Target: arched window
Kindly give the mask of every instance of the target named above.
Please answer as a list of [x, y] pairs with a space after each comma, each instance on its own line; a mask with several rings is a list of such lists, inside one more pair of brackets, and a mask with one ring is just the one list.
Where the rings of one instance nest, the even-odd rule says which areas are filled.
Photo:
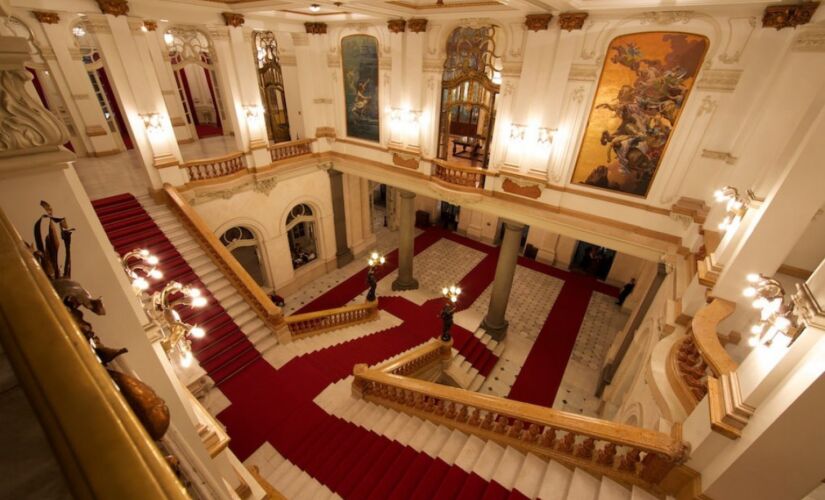
[[227, 230], [221, 235], [220, 240], [256, 282], [260, 286], [266, 286], [266, 281], [261, 263], [260, 249], [258, 240], [254, 232], [245, 227], [240, 226], [236, 226]]
[[317, 258], [316, 223], [316, 219], [311, 207], [305, 204], [299, 204], [292, 208], [286, 220], [286, 227], [289, 244], [294, 270], [316, 259]]
[[277, 42], [274, 34], [270, 31], [257, 31], [254, 36], [259, 84], [264, 103], [265, 119], [269, 138], [274, 142], [282, 142], [290, 140], [289, 124], [283, 78], [279, 58]]
[[224, 134], [225, 112], [218, 83], [214, 58], [214, 50], [208, 37], [200, 30], [178, 27], [174, 27], [167, 30], [163, 38], [168, 47], [170, 60], [187, 122], [194, 127], [196, 134], [200, 138]]
[[500, 62], [495, 54], [496, 46], [496, 26], [477, 27], [457, 27], [450, 35], [447, 41], [447, 53], [442, 80], [441, 110], [440, 114], [438, 158], [464, 162], [474, 166], [487, 167], [491, 139], [495, 117], [496, 98], [500, 89]]

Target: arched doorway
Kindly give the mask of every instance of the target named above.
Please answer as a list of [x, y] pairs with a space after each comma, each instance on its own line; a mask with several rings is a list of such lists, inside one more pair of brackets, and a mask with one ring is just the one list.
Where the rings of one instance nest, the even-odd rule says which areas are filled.
[[477, 27], [457, 27], [450, 35], [447, 41], [447, 57], [442, 78], [441, 105], [439, 127], [438, 158], [484, 168], [487, 167], [495, 116], [496, 98], [500, 90], [500, 78], [501, 63], [496, 55], [496, 26]]
[[224, 135], [223, 123], [226, 119], [215, 69], [213, 50], [209, 39], [201, 30], [173, 27], [168, 29], [164, 35], [164, 40], [169, 50], [169, 56], [187, 123], [193, 128], [198, 138]]
[[317, 220], [313, 210], [308, 204], [298, 204], [290, 210], [286, 220], [286, 229], [291, 256], [294, 269], [297, 269], [313, 261], [318, 257], [316, 233]]
[[254, 34], [255, 53], [257, 64], [259, 86], [263, 99], [266, 126], [269, 139], [274, 143], [289, 141], [290, 135], [289, 124], [283, 78], [279, 58], [277, 42], [274, 34], [270, 31], [259, 31]]
[[255, 281], [261, 287], [267, 286], [267, 282], [261, 262], [262, 262], [259, 243], [255, 234], [251, 229], [241, 226], [235, 226], [224, 232], [220, 237], [221, 242], [232, 254]]

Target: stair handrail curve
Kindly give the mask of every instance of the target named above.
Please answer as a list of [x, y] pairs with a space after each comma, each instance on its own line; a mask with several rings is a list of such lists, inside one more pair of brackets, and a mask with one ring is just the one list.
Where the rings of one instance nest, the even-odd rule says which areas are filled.
[[690, 413], [708, 392], [708, 379], [710, 375], [709, 366], [699, 351], [692, 335], [688, 334], [674, 343], [668, 356], [667, 363], [667, 376], [675, 395], [685, 409], [686, 413]]
[[224, 155], [200, 159], [192, 160], [181, 163], [180, 168], [186, 171], [190, 182], [194, 182], [228, 176], [246, 170], [243, 152], [237, 151]]
[[276, 305], [272, 301], [218, 239], [208, 227], [202, 218], [180, 194], [175, 187], [167, 183], [163, 188], [170, 206], [179, 215], [181, 220], [200, 244], [202, 248], [244, 299], [252, 308], [263, 322], [269, 326], [278, 337], [287, 327], [281, 309]]
[[89, 344], [36, 261], [5, 214], [0, 209], [0, 256], [4, 264], [0, 279], [0, 344], [51, 446], [52, 453], [64, 472], [67, 487], [75, 498], [143, 498], [186, 499], [190, 498], [106, 371], [90, 348]]
[[441, 363], [452, 359], [452, 348], [453, 342], [451, 338], [449, 341], [437, 340], [430, 341], [406, 353], [375, 366], [374, 369], [387, 373], [404, 376], [411, 376], [424, 370], [437, 363]]
[[365, 301], [364, 303], [351, 305], [311, 312], [291, 315], [285, 318], [285, 322], [288, 329], [291, 340], [296, 340], [343, 328], [375, 320], [379, 317], [378, 301]]
[[316, 140], [314, 139], [300, 139], [291, 141], [275, 143], [268, 146], [272, 162], [274, 162], [302, 155], [311, 154], [312, 152], [311, 144]]
[[369, 401], [426, 419], [445, 426], [549, 459], [599, 475], [604, 475], [625, 483], [661, 491], [666, 478], [689, 457], [689, 444], [677, 437], [656, 431], [574, 414], [562, 411], [393, 374], [358, 363], [354, 368], [353, 394]]
[[736, 371], [738, 365], [727, 352], [719, 339], [717, 328], [720, 322], [735, 312], [736, 304], [730, 301], [715, 297], [710, 303], [699, 309], [692, 319], [692, 336], [697, 348], [716, 377]]

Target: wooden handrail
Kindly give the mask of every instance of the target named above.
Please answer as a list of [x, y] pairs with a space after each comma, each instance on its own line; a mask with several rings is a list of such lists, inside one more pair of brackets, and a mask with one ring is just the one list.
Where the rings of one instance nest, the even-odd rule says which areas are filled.
[[230, 438], [225, 429], [217, 420], [201, 403], [191, 392], [187, 391], [191, 404], [199, 423], [198, 432], [207, 450], [212, 458], [216, 457], [219, 454], [229, 445]]
[[360, 304], [349, 305], [336, 308], [294, 315], [285, 318], [285, 322], [289, 330], [290, 339], [295, 340], [371, 321], [378, 318], [379, 313], [377, 300]]
[[675, 395], [688, 413], [692, 411], [698, 403], [708, 392], [708, 365], [699, 352], [691, 335], [687, 335], [673, 344], [667, 360], [667, 376]]
[[695, 315], [692, 321], [692, 334], [696, 345], [706, 362], [717, 377], [735, 371], [738, 365], [729, 355], [719, 340], [717, 329], [718, 324], [734, 312], [736, 304], [716, 297], [711, 303], [701, 308]]
[[421, 417], [452, 428], [488, 439], [598, 474], [603, 474], [628, 483], [648, 487], [660, 485], [667, 475], [687, 459], [689, 446], [680, 440], [664, 433], [583, 416], [388, 373], [359, 364], [354, 367], [353, 392], [370, 401]]
[[198, 181], [227, 176], [236, 173], [245, 169], [245, 166], [242, 152], [234, 152], [226, 155], [202, 159], [188, 161], [181, 164], [179, 167], [187, 172], [190, 181]]
[[192, 234], [200, 244], [202, 248], [253, 309], [262, 321], [270, 327], [277, 336], [286, 326], [281, 309], [274, 304], [248, 273], [217, 238], [199, 215], [171, 184], [165, 184], [163, 188], [170, 206], [180, 217], [182, 223], [189, 228]]
[[0, 279], [0, 341], [18, 379], [48, 438], [55, 456], [62, 468], [69, 488], [75, 498], [168, 499], [184, 499], [189, 498], [161, 454], [103, 368], [40, 268], [26, 248], [5, 214], [0, 211], [0, 258], [4, 264]]
[[311, 144], [317, 139], [302, 139], [297, 140], [272, 144], [268, 148], [273, 162], [285, 159], [312, 153]]
[[451, 350], [453, 343], [451, 339], [449, 342], [437, 341], [433, 340], [422, 345], [402, 355], [395, 359], [389, 360], [373, 368], [383, 372], [397, 375], [410, 376], [427, 368], [437, 362], [452, 359], [452, 354]]

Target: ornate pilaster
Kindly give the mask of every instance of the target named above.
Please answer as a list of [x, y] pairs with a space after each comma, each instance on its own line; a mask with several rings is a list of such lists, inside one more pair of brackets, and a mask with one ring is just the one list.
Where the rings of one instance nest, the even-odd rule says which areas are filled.
[[32, 11], [32, 13], [37, 20], [41, 23], [48, 24], [57, 24], [60, 19], [58, 13], [54, 12], [42, 11]]
[[304, 22], [306, 33], [311, 34], [327, 34], [327, 24], [318, 22]]
[[102, 13], [117, 16], [125, 16], [129, 13], [129, 8], [127, 0], [96, 0], [99, 7]]
[[552, 14], [531, 14], [526, 16], [525, 21], [525, 25], [528, 30], [534, 31], [538, 31], [547, 30], [552, 19], [553, 18]]
[[581, 30], [585, 21], [589, 14], [585, 12], [573, 12], [571, 13], [563, 13], [559, 15], [559, 28], [566, 31]]
[[222, 16], [225, 22], [226, 26], [236, 27], [240, 27], [244, 25], [245, 20], [242, 14], [230, 12], [222, 12]]
[[406, 23], [405, 19], [392, 19], [387, 21], [388, 30], [392, 33], [402, 33], [405, 31]]
[[790, 27], [795, 27], [809, 23], [820, 3], [821, 2], [805, 2], [794, 5], [779, 5], [766, 7], [763, 15], [762, 24], [763, 28], [774, 28], [778, 30]]
[[415, 18], [407, 20], [407, 28], [410, 32], [415, 33], [421, 33], [426, 32], [428, 20], [423, 18]]

